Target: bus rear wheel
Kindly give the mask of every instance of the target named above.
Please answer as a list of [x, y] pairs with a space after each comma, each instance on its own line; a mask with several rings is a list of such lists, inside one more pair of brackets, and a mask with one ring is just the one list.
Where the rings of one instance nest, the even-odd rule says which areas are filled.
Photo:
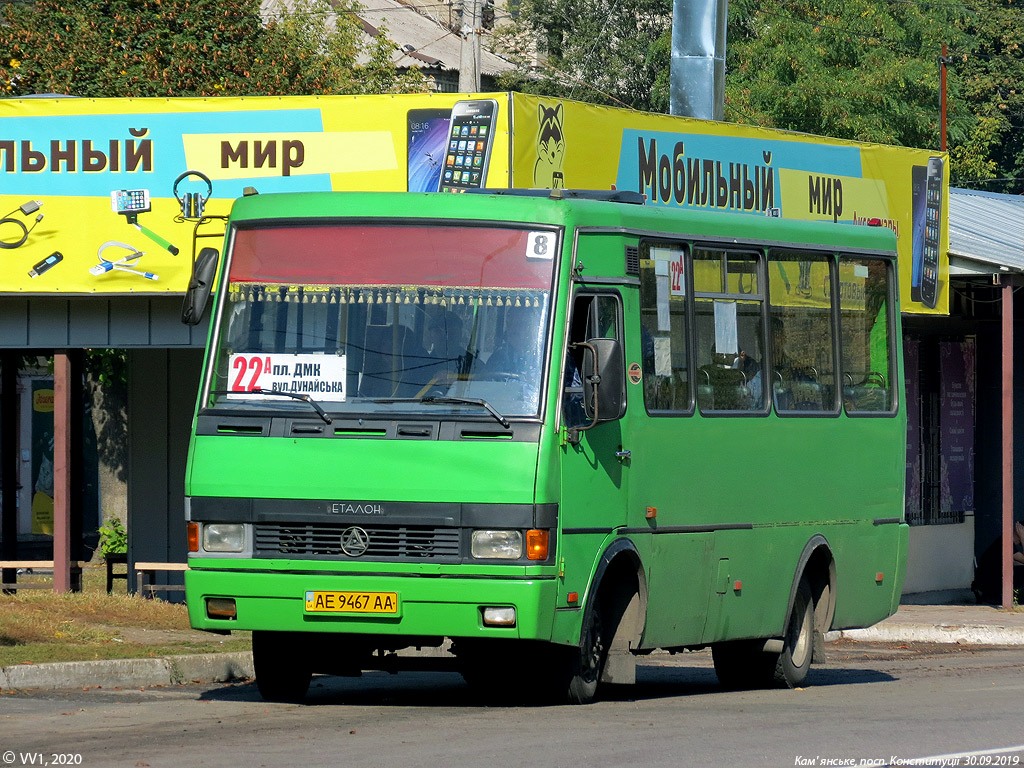
[[814, 607], [811, 589], [806, 577], [801, 577], [790, 615], [788, 619], [782, 652], [778, 654], [774, 672], [774, 681], [781, 686], [791, 688], [801, 685], [806, 678], [811, 664], [813, 653]]
[[764, 640], [742, 640], [713, 644], [712, 651], [715, 672], [721, 684], [730, 689], [765, 688], [775, 685], [790, 688], [800, 686], [807, 676], [813, 656], [814, 606], [810, 585], [804, 576], [799, 582], [792, 609], [787, 619], [782, 652], [764, 652]]
[[290, 633], [263, 631], [254, 631], [252, 637], [253, 662], [258, 690], [264, 700], [272, 702], [297, 703], [303, 700], [310, 685], [312, 674], [308, 650]]

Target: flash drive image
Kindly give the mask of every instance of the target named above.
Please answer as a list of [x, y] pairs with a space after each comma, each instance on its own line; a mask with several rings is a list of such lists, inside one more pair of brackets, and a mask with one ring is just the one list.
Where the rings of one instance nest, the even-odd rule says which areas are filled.
[[34, 278], [46, 272], [62, 260], [64, 256], [58, 251], [55, 252], [43, 260], [37, 263], [28, 273], [29, 277]]

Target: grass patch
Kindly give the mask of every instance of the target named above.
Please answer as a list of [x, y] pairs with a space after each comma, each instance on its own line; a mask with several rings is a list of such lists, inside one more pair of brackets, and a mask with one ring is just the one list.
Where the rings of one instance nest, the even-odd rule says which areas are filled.
[[[59, 661], [140, 658], [188, 653], [203, 653], [248, 650], [250, 646], [249, 632], [222, 636], [191, 630], [185, 605], [121, 594], [106, 594], [105, 589], [105, 572], [103, 568], [89, 567], [83, 572], [83, 592], [56, 594], [47, 589], [22, 590], [12, 595], [0, 595], [0, 666], [23, 663], [40, 663]], [[18, 577], [21, 583], [53, 583], [48, 575], [34, 574]]]

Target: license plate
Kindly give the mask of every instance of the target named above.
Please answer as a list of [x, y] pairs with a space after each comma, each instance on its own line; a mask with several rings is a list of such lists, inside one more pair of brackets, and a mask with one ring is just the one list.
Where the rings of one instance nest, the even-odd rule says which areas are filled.
[[305, 596], [305, 612], [348, 613], [373, 614], [397, 614], [399, 607], [398, 594], [393, 592], [329, 591], [306, 591]]

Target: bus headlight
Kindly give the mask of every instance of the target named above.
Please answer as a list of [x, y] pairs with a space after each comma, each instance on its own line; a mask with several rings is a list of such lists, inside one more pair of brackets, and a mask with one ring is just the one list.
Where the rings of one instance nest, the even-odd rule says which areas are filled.
[[477, 530], [472, 532], [471, 543], [471, 553], [474, 558], [483, 559], [521, 559], [523, 552], [523, 538], [521, 532], [516, 530]]
[[244, 524], [213, 523], [203, 524], [203, 549], [209, 552], [242, 552], [245, 545]]

